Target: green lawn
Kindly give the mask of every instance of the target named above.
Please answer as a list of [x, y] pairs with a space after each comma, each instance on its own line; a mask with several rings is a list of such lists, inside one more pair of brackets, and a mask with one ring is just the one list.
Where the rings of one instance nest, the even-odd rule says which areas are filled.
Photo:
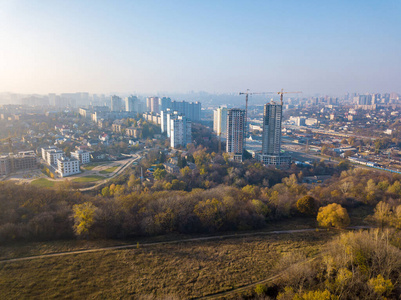
[[90, 175], [92, 176], [87, 176], [76, 178], [71, 181], [76, 182], [93, 182], [98, 181], [104, 179], [105, 179], [105, 177], [97, 175]]
[[50, 181], [44, 178], [41, 178], [34, 180], [30, 183], [38, 187], [48, 187], [48, 188], [56, 186], [54, 181]]
[[91, 170], [96, 167], [102, 165], [109, 164], [106, 162], [96, 162], [92, 163], [89, 163], [81, 167], [86, 170]]
[[119, 166], [115, 166], [108, 168], [99, 172], [101, 174], [108, 174], [114, 172], [118, 167]]

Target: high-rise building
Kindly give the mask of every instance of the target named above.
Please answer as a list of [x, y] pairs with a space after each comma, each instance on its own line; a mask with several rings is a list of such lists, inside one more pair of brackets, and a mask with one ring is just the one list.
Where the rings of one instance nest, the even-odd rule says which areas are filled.
[[282, 105], [272, 102], [268, 104], [265, 104], [264, 108], [263, 125], [262, 150], [262, 154], [269, 155], [279, 155], [281, 147], [281, 132], [282, 110]]
[[369, 95], [359, 95], [357, 98], [357, 104], [360, 105], [371, 105], [372, 103], [372, 96], [368, 94]]
[[146, 103], [148, 112], [149, 111], [155, 113], [160, 113], [159, 104], [159, 97], [148, 97]]
[[111, 97], [111, 111], [116, 112], [120, 112], [125, 110], [124, 104], [121, 98], [115, 95], [114, 95], [112, 96]]
[[56, 106], [56, 94], [54, 93], [49, 93], [48, 95], [49, 101], [49, 105], [52, 106]]
[[226, 152], [230, 154], [234, 160], [238, 161], [242, 161], [243, 151], [244, 151], [245, 129], [245, 110], [241, 109], [229, 109], [227, 112], [227, 123]]
[[192, 141], [192, 122], [186, 117], [182, 115], [174, 115], [174, 116], [170, 121], [170, 145], [172, 148], [176, 148], [179, 146], [185, 147], [186, 145]]
[[272, 165], [278, 167], [282, 167], [286, 168], [289, 167], [291, 161], [291, 157], [287, 156], [281, 154], [281, 136], [282, 114], [282, 105], [277, 103], [273, 102], [265, 104], [264, 109], [263, 124], [262, 147], [262, 151], [258, 157], [261, 162], [266, 165]]
[[139, 111], [138, 104], [139, 106], [139, 100], [136, 96], [132, 96], [127, 97], [124, 99], [125, 103], [125, 111], [127, 112], [131, 112], [138, 113]]
[[168, 124], [167, 115], [171, 113], [171, 111], [168, 107], [167, 109], [161, 111], [161, 131], [162, 133], [167, 132]]
[[171, 108], [171, 99], [167, 97], [164, 97], [159, 99], [159, 108], [161, 112], [163, 111]]
[[171, 101], [171, 109], [178, 112], [183, 114], [192, 121], [200, 121], [201, 119], [201, 104], [200, 102], [196, 102], [176, 101]]
[[215, 110], [214, 111], [214, 118], [213, 129], [216, 134], [216, 135], [220, 136], [221, 139], [226, 139], [227, 133], [227, 108], [225, 107], [220, 107]]
[[195, 102], [190, 103], [190, 105], [192, 108], [192, 115], [191, 120], [198, 121], [202, 120], [201, 119], [201, 103], [197, 101]]

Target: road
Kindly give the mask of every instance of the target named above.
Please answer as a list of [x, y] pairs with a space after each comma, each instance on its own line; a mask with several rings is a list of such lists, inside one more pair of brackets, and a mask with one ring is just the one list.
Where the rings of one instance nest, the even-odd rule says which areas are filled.
[[141, 158], [142, 157], [138, 154], [144, 151], [139, 151], [141, 152], [136, 153], [133, 158], [129, 160], [126, 164], [109, 177], [96, 183], [94, 186], [86, 188], [83, 188], [77, 189], [82, 192], [87, 191], [93, 190], [106, 183], [111, 179], [119, 175], [120, 174], [134, 162]]

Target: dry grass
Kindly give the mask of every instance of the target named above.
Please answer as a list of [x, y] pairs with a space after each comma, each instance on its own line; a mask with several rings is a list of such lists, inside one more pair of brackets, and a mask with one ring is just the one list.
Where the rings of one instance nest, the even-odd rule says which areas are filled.
[[0, 264], [0, 299], [49, 298], [69, 298], [86, 299], [101, 298], [110, 299], [121, 298], [121, 299], [146, 297], [146, 299], [171, 297], [181, 299], [185, 299], [228, 290], [269, 277], [276, 263], [283, 253], [301, 251], [310, 256], [318, 252], [320, 247], [335, 234], [327, 231], [290, 234], [257, 236], [245, 238], [232, 238], [224, 240], [201, 242], [184, 242], [173, 244], [156, 245], [137, 249], [112, 250], [108, 251], [44, 258], [18, 262]]

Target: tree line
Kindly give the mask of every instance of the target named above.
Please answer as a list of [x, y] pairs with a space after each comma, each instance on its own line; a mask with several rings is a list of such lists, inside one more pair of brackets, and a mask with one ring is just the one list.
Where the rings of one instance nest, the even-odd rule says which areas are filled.
[[317, 218], [320, 225], [331, 227], [344, 227], [350, 222], [345, 209], [363, 204], [374, 206], [380, 202], [392, 204], [390, 211], [394, 216], [399, 209], [401, 193], [401, 182], [397, 176], [371, 172], [363, 169], [346, 170], [321, 185], [315, 185], [302, 183], [302, 173], [292, 174], [271, 187], [248, 184], [242, 187], [223, 185], [206, 188], [194, 188], [188, 191], [180, 187], [180, 181], [170, 183], [172, 187], [160, 189], [143, 185], [140, 179], [132, 173], [127, 180], [113, 183], [105, 188], [97, 195], [82, 194], [69, 188], [61, 186], [56, 190], [40, 188], [28, 185], [17, 185], [11, 182], [0, 182], [0, 238], [2, 242], [18, 240], [45, 240], [76, 237], [83, 238], [125, 238], [173, 233], [202, 233], [222, 231], [247, 230], [262, 228], [272, 222], [296, 216]]

